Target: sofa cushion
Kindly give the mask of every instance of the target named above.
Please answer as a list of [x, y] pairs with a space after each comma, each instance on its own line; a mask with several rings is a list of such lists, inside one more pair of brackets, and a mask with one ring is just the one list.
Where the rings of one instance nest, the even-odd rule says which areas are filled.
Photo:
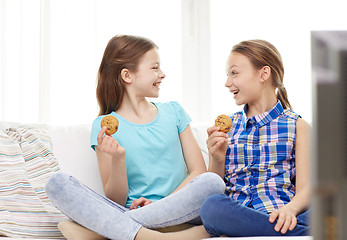
[[44, 129], [32, 128], [11, 128], [0, 131], [0, 235], [14, 237], [62, 238], [62, 235], [57, 227], [57, 223], [68, 218], [54, 207], [48, 198], [44, 190], [45, 184], [51, 175], [59, 170], [58, 164], [51, 150], [51, 141]]
[[90, 146], [90, 141], [91, 125], [84, 125], [55, 126], [49, 126], [47, 131], [52, 140], [52, 146], [54, 154], [59, 164], [61, 171], [73, 176], [93, 190], [100, 194], [104, 195], [102, 183], [99, 171], [98, 163], [96, 155], [94, 151]]

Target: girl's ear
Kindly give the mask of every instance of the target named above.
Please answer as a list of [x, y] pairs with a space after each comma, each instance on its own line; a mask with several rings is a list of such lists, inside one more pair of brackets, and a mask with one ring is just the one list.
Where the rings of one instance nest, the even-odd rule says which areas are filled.
[[132, 81], [130, 71], [127, 69], [125, 68], [121, 70], [121, 74], [122, 80], [126, 83], [131, 83]]
[[271, 68], [268, 66], [264, 66], [261, 70], [261, 78], [263, 82], [264, 80], [264, 82], [269, 79], [269, 78], [271, 74]]

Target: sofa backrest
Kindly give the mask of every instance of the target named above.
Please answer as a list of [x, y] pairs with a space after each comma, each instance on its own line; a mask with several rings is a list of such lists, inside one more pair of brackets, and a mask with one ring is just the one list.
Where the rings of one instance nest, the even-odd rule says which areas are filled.
[[[86, 124], [86, 125], [53, 126], [52, 125], [36, 124], [24, 125], [19, 123], [3, 122], [0, 121], [0, 130], [11, 127], [28, 127], [43, 128], [47, 129], [48, 134], [51, 138], [52, 142], [52, 147], [53, 153], [58, 161], [61, 171], [74, 176], [86, 185], [95, 191], [101, 194], [104, 194], [97, 161], [96, 155], [94, 151], [90, 146], [90, 138], [91, 126]], [[191, 125], [192, 131], [198, 143], [203, 155], [206, 165], [208, 165], [208, 153], [206, 145], [207, 134], [206, 130], [208, 126], [204, 123], [192, 123]]]
[[88, 125], [78, 125], [74, 126], [50, 126], [48, 129], [48, 133], [52, 140], [52, 144], [53, 152], [59, 163], [61, 170], [62, 171], [73, 176], [98, 193], [104, 194], [98, 167], [96, 155], [94, 151], [90, 146], [90, 135], [91, 127]]

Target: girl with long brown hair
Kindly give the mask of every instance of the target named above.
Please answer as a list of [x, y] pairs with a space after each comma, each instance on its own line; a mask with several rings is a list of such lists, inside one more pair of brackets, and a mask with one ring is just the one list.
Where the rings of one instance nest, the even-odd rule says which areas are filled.
[[[83, 235], [87, 228], [109, 239], [147, 239], [152, 240], [164, 238], [163, 233], [148, 229], [166, 227], [188, 222], [199, 223], [199, 209], [204, 199], [211, 195], [224, 192], [225, 184], [219, 176], [213, 173], [206, 173], [206, 167], [200, 150], [190, 127], [191, 119], [179, 103], [175, 102], [155, 103], [147, 99], [159, 97], [159, 89], [165, 77], [160, 64], [158, 48], [151, 40], [141, 37], [123, 35], [112, 37], [105, 50], [98, 74], [97, 97], [100, 111], [92, 126], [91, 146], [96, 152], [101, 177], [106, 198], [93, 192], [73, 177], [62, 173], [54, 175], [47, 184], [46, 191], [53, 203], [65, 214], [85, 228], [77, 228], [76, 224], [61, 224], [60, 229], [68, 239], [89, 239], [98, 238], [90, 232]], [[165, 234], [165, 239], [181, 239], [180, 233], [189, 239], [196, 239], [209, 236], [201, 225], [176, 234]], [[116, 117], [119, 122], [118, 131], [112, 135], [105, 134], [106, 128], [101, 128], [100, 124], [103, 118], [110, 115]], [[74, 228], [83, 230], [74, 232]]]

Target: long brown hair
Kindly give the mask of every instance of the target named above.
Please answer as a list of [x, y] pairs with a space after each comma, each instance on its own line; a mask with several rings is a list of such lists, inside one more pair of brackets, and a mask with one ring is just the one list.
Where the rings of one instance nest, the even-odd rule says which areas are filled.
[[232, 48], [232, 52], [236, 52], [241, 54], [247, 57], [256, 69], [260, 69], [265, 66], [269, 66], [271, 69], [272, 80], [273, 84], [277, 89], [277, 99], [279, 99], [284, 109], [292, 109], [288, 99], [287, 92], [283, 84], [284, 69], [282, 59], [280, 54], [276, 48], [270, 43], [264, 40], [246, 40], [248, 41], [243, 41], [237, 44]]
[[117, 35], [110, 40], [107, 45], [98, 71], [97, 82], [96, 95], [99, 107], [99, 116], [111, 113], [112, 111], [116, 111], [121, 105], [125, 90], [124, 81], [122, 80], [121, 73], [122, 69], [127, 69], [130, 71], [136, 72], [141, 58], [150, 50], [157, 47], [157, 45], [149, 39], [141, 37], [128, 35]]

